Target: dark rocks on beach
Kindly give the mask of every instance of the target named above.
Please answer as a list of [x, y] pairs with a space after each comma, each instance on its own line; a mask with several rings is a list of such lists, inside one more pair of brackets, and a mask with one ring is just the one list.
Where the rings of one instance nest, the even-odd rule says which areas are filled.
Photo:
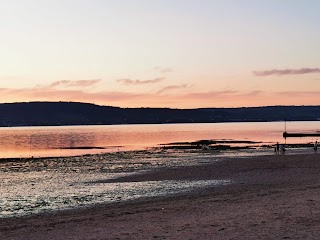
[[[221, 140], [201, 140], [193, 142], [179, 142], [164, 144], [162, 144], [162, 148], [165, 149], [196, 149], [215, 150], [225, 150], [252, 149], [256, 148], [251, 144], [260, 144], [261, 142], [250, 141], [246, 140], [231, 140], [223, 139]], [[248, 144], [250, 145], [240, 146], [236, 146], [233, 144]]]

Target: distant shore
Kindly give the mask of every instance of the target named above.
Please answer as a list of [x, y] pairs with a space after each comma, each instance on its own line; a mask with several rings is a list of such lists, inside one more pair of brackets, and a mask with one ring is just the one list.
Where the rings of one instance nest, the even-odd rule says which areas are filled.
[[1, 239], [318, 239], [320, 235], [320, 224], [319, 220], [320, 212], [320, 154], [309, 154], [307, 155], [280, 155], [233, 159], [227, 159], [210, 164], [195, 166], [187, 166], [168, 168], [162, 168], [156, 171], [151, 171], [112, 180], [121, 182], [132, 181], [189, 180], [230, 180], [231, 184], [202, 189], [174, 196], [160, 197], [151, 198], [116, 204], [94, 206], [89, 208], [60, 211], [24, 217], [1, 219], [0, 226]]
[[[165, 108], [152, 108], [148, 107], [136, 108], [124, 108], [108, 106], [102, 106], [88, 103], [78, 102], [49, 102], [41, 101], [39, 102], [0, 103], [0, 112], [6, 117], [0, 120], [0, 127], [29, 126], [55, 126], [88, 125], [111, 125], [134, 124], [156, 124], [179, 123], [204, 123], [239, 122], [259, 122], [282, 121], [285, 119], [288, 121], [319, 121], [319, 113], [320, 106], [272, 106], [250, 107], [226, 108], [203, 108], [187, 109]], [[32, 119], [29, 115], [32, 114]]]

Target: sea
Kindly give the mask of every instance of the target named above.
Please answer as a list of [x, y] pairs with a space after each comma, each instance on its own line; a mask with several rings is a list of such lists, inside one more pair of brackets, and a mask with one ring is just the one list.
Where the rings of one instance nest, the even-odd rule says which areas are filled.
[[[282, 135], [284, 131], [309, 133], [320, 132], [320, 122], [304, 122], [261, 122], [172, 124], [111, 125], [79, 126], [11, 127], [0, 128], [0, 218], [15, 217], [82, 207], [88, 207], [98, 204], [113, 204], [137, 199], [183, 193], [199, 188], [219, 186], [232, 183], [229, 179], [222, 180], [180, 181], [153, 181], [117, 183], [118, 182], [106, 183], [106, 180], [166, 167], [191, 166], [221, 161], [226, 157], [230, 158], [248, 157], [258, 155], [268, 155], [275, 154], [274, 145], [278, 142], [287, 146], [298, 144], [298, 147], [287, 148], [286, 154], [310, 153], [314, 150], [308, 146], [317, 141], [317, 137], [284, 139]], [[228, 144], [228, 148], [220, 148], [216, 150], [204, 149], [185, 149], [165, 148], [169, 146], [199, 141], [210, 140]]]

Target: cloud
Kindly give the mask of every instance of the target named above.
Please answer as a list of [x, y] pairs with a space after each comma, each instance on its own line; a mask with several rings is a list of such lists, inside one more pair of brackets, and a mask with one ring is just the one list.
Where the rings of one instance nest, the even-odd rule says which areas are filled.
[[[197, 92], [171, 91], [179, 88], [179, 86], [168, 86], [165, 94], [155, 94], [151, 92], [141, 93], [137, 93], [117, 91], [110, 91], [90, 92], [83, 89], [66, 89], [44, 88], [34, 87], [36, 88], [24, 88], [18, 89], [0, 88], [0, 102], [18, 102], [41, 101], [72, 101], [93, 103], [102, 105], [126, 107], [160, 107], [183, 108], [218, 107], [242, 107], [276, 105], [320, 105], [319, 99], [320, 91], [281, 91], [277, 92], [261, 91], [239, 91], [231, 89], [220, 91]], [[180, 85], [180, 89], [188, 86]]]
[[0, 102], [18, 102], [41, 101], [67, 101], [88, 102], [103, 105], [127, 107], [169, 107], [184, 108], [207, 107], [216, 106], [216, 102], [222, 105], [220, 106], [228, 105], [227, 102], [236, 102], [243, 96], [237, 91], [228, 90], [228, 91], [205, 92], [183, 93], [180, 91], [173, 93], [170, 92], [171, 90], [185, 88], [190, 86], [184, 85], [178, 86], [169, 86], [162, 89], [160, 93], [168, 90], [168, 94], [141, 93], [137, 93], [110, 91], [91, 92], [75, 89], [70, 89], [66, 90], [50, 88], [24, 88], [18, 89], [0, 88]]
[[164, 80], [166, 78], [162, 77], [158, 77], [160, 78], [149, 79], [149, 80], [129, 79], [120, 79], [116, 81], [120, 83], [121, 83], [125, 85], [137, 85], [152, 84], [160, 82]]
[[34, 88], [26, 88], [16, 89], [4, 88], [0, 88], [0, 102], [15, 102], [42, 101], [73, 101], [88, 102], [92, 102], [105, 105], [107, 103], [132, 101], [134, 99], [141, 98], [147, 95], [131, 93], [121, 92], [109, 92], [105, 91], [97, 92], [91, 92], [80, 90], [63, 90], [51, 88], [41, 88], [38, 87]]
[[91, 80], [62, 80], [56, 81], [52, 83], [47, 87], [51, 88], [60, 87], [60, 86], [65, 87], [88, 87], [96, 84], [102, 80], [100, 79], [93, 79]]
[[169, 91], [173, 90], [187, 88], [191, 86], [187, 84], [182, 84], [184, 85], [175, 85], [167, 86], [158, 91], [157, 94], [159, 94]]
[[226, 98], [238, 95], [239, 93], [239, 91], [233, 90], [225, 90], [223, 91], [218, 91], [200, 92], [196, 92], [188, 93], [183, 96], [184, 98], [197, 99], [213, 99], [222, 98]]
[[320, 95], [320, 91], [282, 91], [280, 92], [276, 92], [275, 94], [279, 96], [283, 96], [291, 98], [295, 98], [299, 97], [297, 98], [304, 97], [318, 97]]
[[276, 69], [261, 71], [254, 71], [253, 74], [257, 76], [268, 76], [275, 75], [279, 76], [288, 75], [296, 75], [312, 73], [320, 73], [320, 68], [303, 68], [299, 69]]
[[153, 68], [155, 69], [153, 70], [160, 72], [160, 73], [164, 73], [165, 74], [166, 73], [173, 72], [173, 69], [169, 67], [162, 67], [157, 66]]

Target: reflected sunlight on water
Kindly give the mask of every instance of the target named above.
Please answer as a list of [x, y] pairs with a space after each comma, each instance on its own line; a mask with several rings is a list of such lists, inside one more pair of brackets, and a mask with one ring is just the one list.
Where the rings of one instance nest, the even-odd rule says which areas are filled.
[[[282, 134], [284, 130], [284, 122], [263, 122], [261, 123], [221, 123], [187, 124], [164, 124], [120, 125], [96, 126], [70, 126], [48, 127], [24, 127], [0, 128], [0, 158], [22, 157], [71, 156], [86, 154], [93, 154], [123, 150], [131, 150], [144, 149], [167, 143], [185, 141], [193, 141], [215, 139], [229, 139], [259, 141], [266, 143], [270, 143], [283, 142]], [[319, 122], [287, 122], [287, 132], [296, 132], [317, 131], [319, 128]], [[297, 139], [288, 139], [287, 142], [295, 143], [311, 141], [315, 139]]]

